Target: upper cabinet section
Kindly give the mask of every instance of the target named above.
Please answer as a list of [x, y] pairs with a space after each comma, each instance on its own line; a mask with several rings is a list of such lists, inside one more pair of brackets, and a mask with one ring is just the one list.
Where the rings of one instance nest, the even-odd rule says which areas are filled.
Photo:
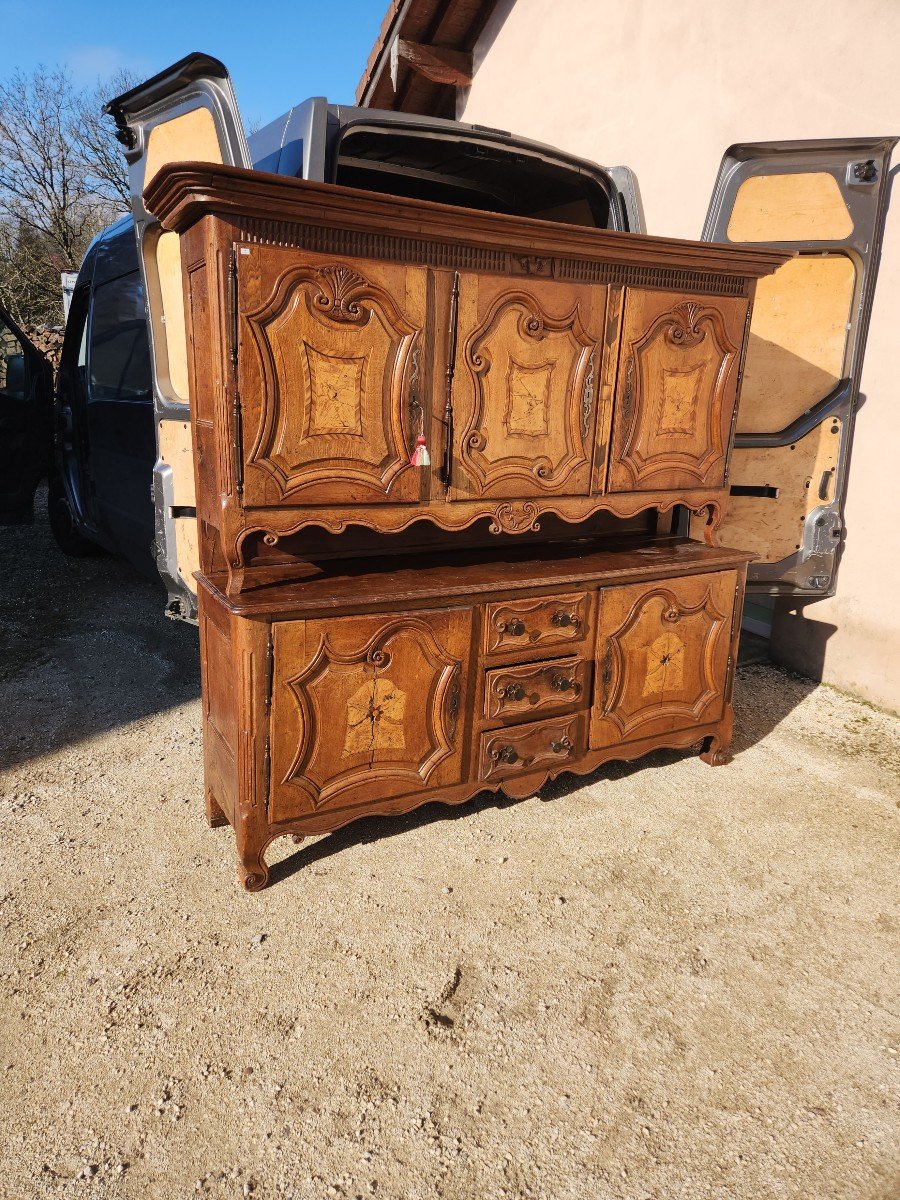
[[269, 570], [286, 571], [301, 549], [289, 540], [309, 525], [336, 533], [358, 525], [389, 535], [424, 519], [445, 530], [460, 530], [484, 519], [492, 533], [536, 531], [545, 513], [576, 523], [603, 509], [626, 518], [653, 507], [717, 508], [724, 485], [747, 317], [757, 278], [773, 272], [792, 252], [689, 243], [492, 214], [219, 166], [192, 164], [163, 168], [144, 196], [165, 229], [181, 235], [199, 518], [220, 545], [200, 539], [203, 571], [227, 570], [232, 591], [268, 556]]

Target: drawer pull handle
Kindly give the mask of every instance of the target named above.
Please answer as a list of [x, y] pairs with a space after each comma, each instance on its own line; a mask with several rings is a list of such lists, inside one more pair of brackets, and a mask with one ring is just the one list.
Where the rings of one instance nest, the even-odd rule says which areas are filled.
[[490, 757], [494, 762], [512, 765], [518, 762], [523, 766], [527, 766], [533, 761], [533, 757], [521, 758], [514, 746], [507, 744], [490, 749]]
[[553, 614], [551, 619], [554, 626], [559, 627], [570, 627], [577, 628], [580, 624], [580, 619], [574, 614], [563, 610], [559, 610]]
[[505, 697], [511, 700], [518, 702], [522, 701], [525, 696], [525, 689], [519, 684], [511, 683], [506, 686], [504, 693]]
[[553, 753], [560, 754], [569, 754], [572, 750], [572, 744], [568, 737], [564, 736], [563, 738], [557, 741], [551, 741], [550, 745]]
[[555, 690], [561, 692], [566, 692], [570, 690], [579, 690], [579, 684], [576, 680], [562, 674], [555, 674], [551, 679], [551, 687]]
[[524, 634], [526, 628], [524, 622], [517, 618], [503, 623], [501, 630], [513, 636], [520, 636]]

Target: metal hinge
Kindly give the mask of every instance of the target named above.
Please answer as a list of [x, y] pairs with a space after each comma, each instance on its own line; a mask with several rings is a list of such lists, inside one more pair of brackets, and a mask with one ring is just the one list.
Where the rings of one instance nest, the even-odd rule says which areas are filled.
[[752, 301], [748, 306], [745, 322], [741, 352], [736, 383], [736, 400], [731, 419], [729, 435], [729, 447], [726, 460], [723, 482], [727, 483], [730, 475], [731, 457], [740, 401], [740, 396], [749, 342], [749, 336], [753, 307]]
[[749, 342], [749, 335], [753, 310], [753, 305], [751, 301], [748, 305], [745, 321], [742, 346], [737, 378], [737, 389], [739, 393], [743, 378]]
[[736, 587], [733, 600], [732, 613], [729, 635], [729, 650], [726, 671], [726, 678], [730, 678], [734, 662], [733, 650], [736, 624], [742, 615], [742, 610], [743, 606], [741, 606], [741, 612], [738, 611], [738, 600], [741, 594], [741, 589], [740, 584]]
[[270, 739], [267, 734], [265, 741], [263, 766], [264, 788], [264, 801], [267, 812], [269, 808], [270, 794], [271, 762]]
[[239, 502], [243, 495], [242, 417], [238, 380], [238, 273], [236, 248], [233, 247], [230, 260], [229, 280], [230, 355], [232, 371], [232, 404], [233, 446], [235, 489]]
[[265, 706], [266, 712], [270, 711], [273, 691], [274, 667], [274, 643], [270, 625], [270, 628], [267, 644], [266, 655], [265, 698]]
[[738, 619], [738, 601], [741, 591], [740, 582], [736, 587], [733, 600], [731, 625], [730, 628], [730, 636], [733, 641], [735, 626]]
[[454, 427], [453, 386], [455, 373], [458, 332], [458, 311], [460, 287], [460, 276], [458, 271], [454, 273], [450, 304], [449, 327], [449, 340], [445, 381], [445, 391], [444, 432], [445, 440], [442, 470], [442, 479], [446, 490], [449, 494], [452, 482]]

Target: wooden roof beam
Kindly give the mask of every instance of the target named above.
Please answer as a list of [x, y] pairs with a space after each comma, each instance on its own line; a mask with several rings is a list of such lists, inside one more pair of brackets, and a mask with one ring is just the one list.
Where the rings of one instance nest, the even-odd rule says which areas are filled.
[[436, 83], [458, 87], [466, 87], [471, 84], [473, 76], [473, 62], [471, 53], [439, 46], [425, 45], [396, 36], [391, 44], [390, 55], [390, 69], [392, 82], [395, 93], [398, 89], [400, 64], [404, 64], [413, 71]]

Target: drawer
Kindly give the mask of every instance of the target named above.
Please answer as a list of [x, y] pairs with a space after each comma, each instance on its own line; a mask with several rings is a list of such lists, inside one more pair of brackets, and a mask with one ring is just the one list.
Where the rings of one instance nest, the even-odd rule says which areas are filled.
[[487, 654], [554, 646], [580, 642], [587, 635], [588, 596], [585, 592], [551, 597], [542, 596], [489, 604], [486, 609], [484, 640], [484, 650]]
[[575, 656], [547, 661], [493, 669], [486, 671], [483, 709], [486, 720], [529, 719], [546, 711], [562, 710], [578, 707], [584, 700], [588, 691], [590, 663]]
[[581, 714], [571, 715], [488, 732], [481, 735], [479, 758], [479, 778], [487, 782], [561, 765], [570, 760], [576, 760], [583, 755]]

